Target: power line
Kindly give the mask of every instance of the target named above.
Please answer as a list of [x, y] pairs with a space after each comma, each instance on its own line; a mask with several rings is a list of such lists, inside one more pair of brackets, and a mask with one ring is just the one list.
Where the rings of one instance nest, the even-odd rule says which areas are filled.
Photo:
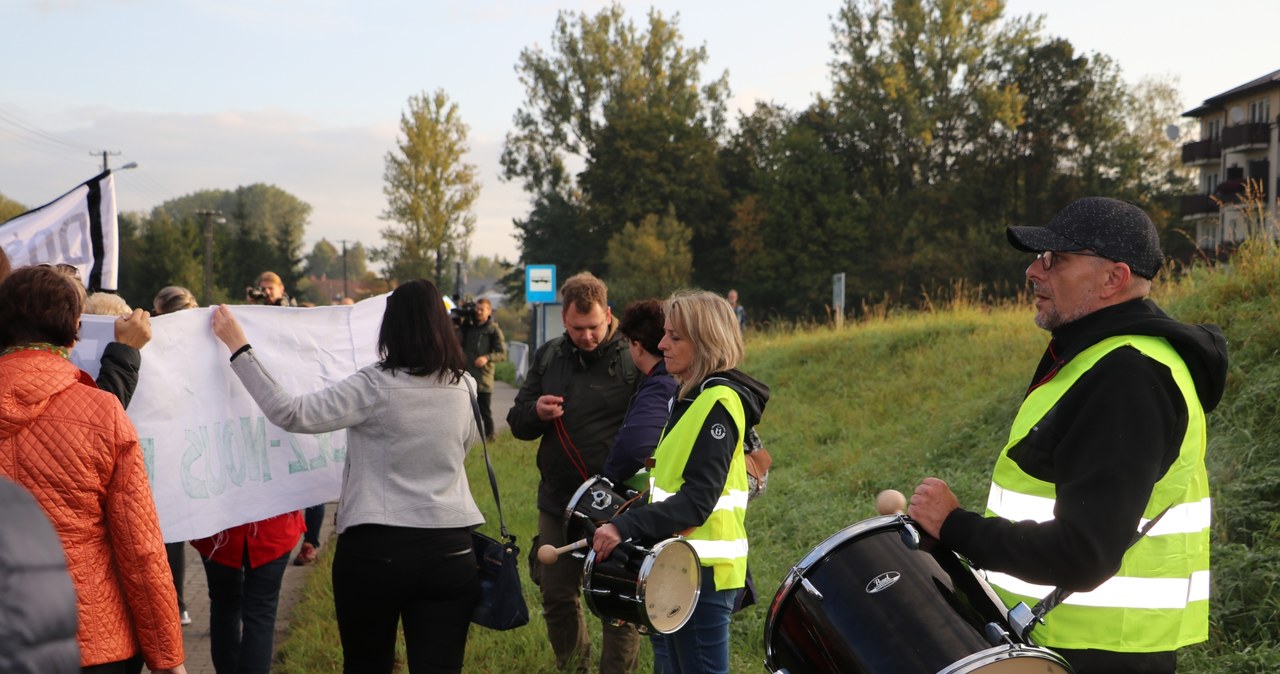
[[84, 152], [88, 149], [85, 145], [63, 138], [57, 135], [40, 129], [24, 122], [11, 113], [0, 108], [0, 122], [3, 122], [41, 138], [73, 150]]

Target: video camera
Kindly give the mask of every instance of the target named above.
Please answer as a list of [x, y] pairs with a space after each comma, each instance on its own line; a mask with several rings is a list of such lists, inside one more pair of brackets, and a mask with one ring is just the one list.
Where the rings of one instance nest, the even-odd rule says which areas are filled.
[[475, 326], [479, 324], [477, 312], [477, 304], [473, 301], [464, 302], [450, 310], [450, 314], [453, 321], [458, 327], [466, 327]]
[[256, 302], [271, 303], [271, 299], [268, 291], [262, 286], [246, 287], [246, 300]]

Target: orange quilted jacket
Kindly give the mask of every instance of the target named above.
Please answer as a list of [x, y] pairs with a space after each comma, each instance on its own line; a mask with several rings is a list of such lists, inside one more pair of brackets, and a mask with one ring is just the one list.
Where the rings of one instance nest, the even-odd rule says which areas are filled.
[[23, 351], [0, 357], [0, 472], [28, 489], [49, 516], [61, 540], [76, 589], [82, 666], [125, 660], [141, 652], [150, 670], [174, 668], [185, 660], [176, 597], [136, 431], [115, 397], [96, 388], [89, 376], [58, 355], [37, 351]]

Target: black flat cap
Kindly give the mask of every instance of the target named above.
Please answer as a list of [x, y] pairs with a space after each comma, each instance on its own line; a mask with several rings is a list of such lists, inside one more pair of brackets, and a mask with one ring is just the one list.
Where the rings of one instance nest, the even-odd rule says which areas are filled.
[[1164, 258], [1155, 226], [1142, 209], [1125, 201], [1100, 197], [1087, 197], [1075, 201], [1062, 210], [1045, 227], [1025, 226], [1011, 226], [1007, 228], [1007, 236], [1011, 245], [1020, 250], [1037, 253], [1045, 251], [1062, 252], [1090, 250], [1110, 260], [1127, 263], [1134, 273], [1148, 279], [1153, 278], [1161, 267]]

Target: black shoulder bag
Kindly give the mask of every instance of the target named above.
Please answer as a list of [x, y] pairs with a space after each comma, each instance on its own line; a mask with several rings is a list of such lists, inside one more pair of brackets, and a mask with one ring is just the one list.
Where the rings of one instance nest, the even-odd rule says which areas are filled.
[[481, 591], [481, 598], [471, 617], [473, 623], [495, 630], [509, 630], [525, 625], [530, 621], [519, 578], [519, 549], [516, 544], [516, 537], [508, 531], [502, 512], [496, 476], [488, 455], [484, 430], [476, 397], [468, 381], [468, 388], [474, 416], [482, 443], [489, 480], [498, 511], [502, 541], [496, 540], [472, 529], [473, 545]]

